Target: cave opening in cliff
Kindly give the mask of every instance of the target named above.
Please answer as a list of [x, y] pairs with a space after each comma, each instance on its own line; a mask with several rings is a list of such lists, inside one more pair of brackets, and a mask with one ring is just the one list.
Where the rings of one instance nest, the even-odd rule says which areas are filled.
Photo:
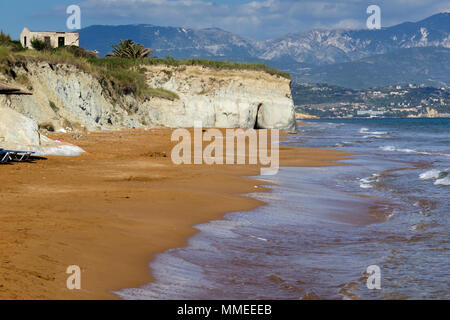
[[254, 126], [255, 131], [256, 130], [261, 128], [258, 125], [259, 121], [258, 121], [260, 110], [263, 105], [263, 103], [259, 103], [256, 111], [256, 118]]

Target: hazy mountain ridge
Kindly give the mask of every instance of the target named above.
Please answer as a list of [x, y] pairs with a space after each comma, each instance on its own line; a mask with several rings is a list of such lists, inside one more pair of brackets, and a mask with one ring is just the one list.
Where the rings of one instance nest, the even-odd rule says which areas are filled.
[[297, 62], [318, 65], [352, 61], [402, 48], [436, 46], [450, 48], [450, 13], [441, 13], [415, 23], [408, 22], [395, 26], [378, 30], [313, 30], [303, 33], [289, 34], [276, 39], [265, 41], [258, 41], [246, 38], [217, 28], [197, 29], [192, 29], [177, 27], [163, 27], [151, 25], [99, 26], [92, 26], [81, 30], [81, 45], [89, 49], [98, 49], [103, 56], [109, 51], [111, 45], [125, 38], [131, 38], [155, 50], [155, 54], [162, 57], [169, 55], [178, 58], [196, 57], [203, 58], [228, 58], [266, 60], [270, 61], [283, 59], [287, 58]]
[[101, 56], [109, 52], [112, 44], [116, 43], [121, 39], [126, 39], [130, 38], [153, 49], [156, 56], [161, 57], [171, 56], [175, 58], [218, 58], [225, 57], [228, 59], [234, 59], [239, 61], [256, 57], [261, 44], [256, 41], [245, 38], [217, 28], [199, 29], [200, 30], [174, 27], [162, 27], [150, 25], [127, 25], [125, 26], [91, 26], [81, 30], [80, 33], [81, 45], [87, 49], [98, 50]]

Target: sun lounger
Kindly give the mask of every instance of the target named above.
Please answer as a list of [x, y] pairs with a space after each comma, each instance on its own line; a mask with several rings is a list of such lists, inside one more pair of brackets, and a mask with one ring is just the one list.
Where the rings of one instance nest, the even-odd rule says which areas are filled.
[[16, 161], [20, 162], [24, 161], [27, 161], [31, 157], [34, 152], [27, 151], [23, 151], [9, 150], [0, 149], [0, 162], [5, 163], [3, 162]]
[[3, 163], [8, 162], [12, 160], [12, 156], [11, 152], [10, 152], [6, 150], [2, 149], [0, 151], [0, 163]]
[[20, 162], [29, 160], [30, 156], [31, 157], [34, 152], [26, 151], [21, 151], [11, 150], [7, 150], [11, 153], [12, 161], [16, 161]]

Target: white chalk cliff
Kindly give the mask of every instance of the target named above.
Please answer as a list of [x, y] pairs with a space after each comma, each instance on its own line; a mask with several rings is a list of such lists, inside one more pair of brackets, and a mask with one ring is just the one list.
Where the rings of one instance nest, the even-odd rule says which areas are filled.
[[195, 121], [201, 121], [205, 127], [278, 129], [290, 131], [296, 131], [294, 105], [291, 95], [290, 80], [260, 71], [238, 70], [219, 70], [198, 66], [171, 67], [160, 65], [147, 67], [147, 75], [149, 87], [163, 88], [178, 94], [180, 98], [170, 103], [160, 101], [156, 103], [149, 101], [143, 105], [144, 112], [148, 112], [148, 118], [151, 123], [158, 126], [181, 127], [192, 127]]
[[84, 152], [81, 148], [65, 143], [54, 141], [44, 136], [39, 133], [38, 126], [36, 122], [9, 108], [0, 107], [0, 147], [6, 150], [10, 149], [24, 151], [30, 151], [34, 152], [36, 156], [45, 155], [76, 156]]
[[15, 149], [27, 150], [31, 147], [37, 146], [41, 144], [40, 136], [36, 122], [28, 118], [13, 110], [4, 107], [0, 107], [0, 146], [4, 149], [16, 148]]
[[[146, 67], [147, 82], [150, 87], [167, 89], [177, 94], [180, 98], [172, 100], [156, 97], [141, 100], [131, 95], [112, 96], [94, 76], [71, 65], [51, 65], [45, 62], [35, 62], [17, 66], [13, 69], [18, 77], [27, 78], [32, 95], [0, 95], [0, 144], [21, 147], [42, 143], [42, 138], [38, 138], [38, 127], [69, 130], [94, 130], [154, 127], [191, 127], [200, 120], [204, 127], [280, 129], [290, 131], [296, 131], [294, 107], [290, 87], [290, 80], [261, 71], [239, 70], [219, 70], [197, 66], [185, 66], [173, 67], [160, 65]], [[16, 131], [13, 139], [11, 131]], [[15, 84], [11, 79], [9, 84]]]

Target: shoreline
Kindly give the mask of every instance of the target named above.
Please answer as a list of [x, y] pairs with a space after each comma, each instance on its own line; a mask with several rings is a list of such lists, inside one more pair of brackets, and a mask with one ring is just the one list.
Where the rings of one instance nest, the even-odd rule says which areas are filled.
[[[5, 231], [0, 236], [0, 299], [119, 299], [112, 292], [122, 289], [142, 286], [153, 281], [149, 264], [156, 255], [169, 249], [185, 246], [190, 238], [198, 232], [194, 227], [199, 224], [221, 219], [228, 213], [238, 211], [248, 211], [266, 204], [244, 195], [254, 192], [258, 185], [258, 192], [268, 190], [259, 186], [267, 183], [250, 177], [259, 176], [259, 167], [250, 165], [239, 166], [195, 165], [174, 166], [170, 159], [170, 129], [155, 129], [151, 130], [128, 130], [92, 133], [81, 136], [66, 134], [51, 134], [52, 139], [58, 138], [83, 148], [87, 153], [75, 158], [53, 157], [33, 163], [15, 164], [1, 167], [1, 180], [10, 182], [0, 187], [0, 192], [4, 209], [0, 213], [0, 222]], [[300, 166], [307, 167], [343, 165], [334, 161], [346, 159], [349, 154], [339, 151], [308, 148], [295, 148], [280, 146], [280, 166]], [[71, 265], [79, 265], [82, 270], [82, 291], [70, 291], [66, 289], [66, 268]]]

